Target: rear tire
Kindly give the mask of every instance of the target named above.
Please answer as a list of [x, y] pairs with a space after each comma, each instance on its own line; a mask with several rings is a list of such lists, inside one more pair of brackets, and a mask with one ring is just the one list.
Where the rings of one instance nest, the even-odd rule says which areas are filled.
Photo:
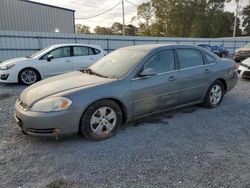
[[217, 108], [215, 107], [219, 106], [223, 99], [225, 93], [225, 89], [223, 83], [221, 81], [217, 80], [211, 84], [207, 92], [205, 99], [203, 103], [204, 106], [208, 108]]
[[19, 83], [26, 85], [31, 85], [40, 80], [41, 78], [41, 77], [38, 71], [32, 68], [26, 68], [22, 70], [21, 70], [18, 75], [18, 79]]
[[122, 124], [122, 112], [120, 108], [114, 101], [108, 99], [106, 100], [101, 100], [92, 104], [84, 113], [81, 119], [80, 126], [80, 132], [84, 134], [87, 138], [98, 141], [101, 140], [106, 139], [112, 136], [120, 125]]

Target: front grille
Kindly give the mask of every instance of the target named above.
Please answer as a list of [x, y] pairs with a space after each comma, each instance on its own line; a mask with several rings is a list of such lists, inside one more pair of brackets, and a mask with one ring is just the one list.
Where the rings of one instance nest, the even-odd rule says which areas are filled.
[[242, 76], [245, 77], [250, 77], [250, 72], [246, 71], [245, 71]]
[[24, 110], [27, 110], [28, 109], [28, 105], [21, 101], [23, 100], [19, 99], [18, 98], [18, 103], [20, 107]]

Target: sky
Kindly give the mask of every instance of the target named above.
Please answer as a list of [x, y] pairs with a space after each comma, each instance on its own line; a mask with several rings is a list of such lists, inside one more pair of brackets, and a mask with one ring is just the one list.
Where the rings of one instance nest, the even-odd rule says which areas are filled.
[[[67, 8], [75, 10], [75, 18], [85, 18], [94, 16], [103, 12], [113, 7], [121, 1], [119, 0], [52, 0], [54, 1], [48, 0], [31, 0], [38, 2], [51, 5]], [[81, 24], [90, 26], [92, 32], [96, 25], [97, 26], [111, 27], [114, 22], [118, 22], [122, 23], [122, 5], [120, 4], [119, 6], [103, 15], [90, 19], [82, 19], [80, 20], [76, 19], [75, 24], [79, 23]], [[146, 2], [149, 0], [124, 0], [125, 14], [125, 24], [130, 24], [132, 17], [137, 15], [137, 7], [134, 5], [139, 5], [144, 2]], [[225, 10], [232, 12], [235, 12], [235, 6], [236, 8], [235, 0], [231, 0], [233, 1], [229, 3], [226, 3]], [[250, 4], [250, 0], [240, 0], [240, 9], [248, 4]], [[136, 21], [131, 24], [137, 25]], [[131, 2], [132, 3], [128, 3], [128, 1]]]

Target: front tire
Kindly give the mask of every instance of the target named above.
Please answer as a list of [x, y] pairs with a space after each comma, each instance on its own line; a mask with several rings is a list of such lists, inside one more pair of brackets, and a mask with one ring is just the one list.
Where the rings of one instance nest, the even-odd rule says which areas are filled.
[[214, 108], [218, 106], [219, 106], [223, 99], [225, 92], [224, 86], [222, 82], [218, 80], [214, 82], [210, 85], [210, 86], [207, 92], [205, 99], [203, 103], [204, 106], [210, 108]]
[[21, 70], [19, 74], [18, 75], [18, 79], [19, 83], [26, 85], [30, 85], [40, 80], [41, 79], [40, 75], [37, 70], [36, 70], [32, 68], [26, 68], [22, 70]]
[[106, 99], [108, 100], [102, 100], [94, 103], [89, 107], [87, 109], [83, 115], [81, 119], [80, 128], [80, 132], [84, 134], [87, 138], [98, 141], [101, 140], [106, 139], [112, 136], [120, 125], [122, 124], [122, 112], [120, 108], [114, 101], [110, 100]]

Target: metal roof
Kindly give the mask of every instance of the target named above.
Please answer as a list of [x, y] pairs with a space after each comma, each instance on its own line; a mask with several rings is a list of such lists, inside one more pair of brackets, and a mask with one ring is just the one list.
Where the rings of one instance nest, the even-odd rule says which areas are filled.
[[37, 4], [38, 5], [45, 6], [53, 8], [62, 9], [63, 10], [75, 12], [75, 10], [61, 7], [52, 5], [45, 4], [41, 3], [28, 0], [20, 0], [18, 1], [23, 1], [29, 3]]

